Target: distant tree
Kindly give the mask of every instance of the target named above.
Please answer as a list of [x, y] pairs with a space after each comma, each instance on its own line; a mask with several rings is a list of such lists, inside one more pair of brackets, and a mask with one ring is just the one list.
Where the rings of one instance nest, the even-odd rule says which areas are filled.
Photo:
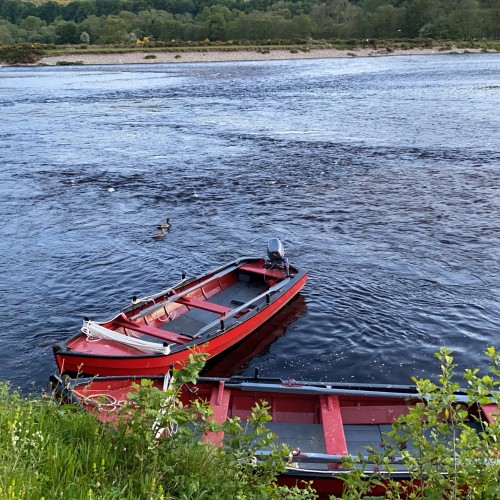
[[402, 30], [404, 35], [408, 37], [415, 37], [419, 36], [421, 29], [426, 25], [430, 24], [436, 26], [436, 22], [440, 15], [440, 3], [432, 0], [408, 0], [405, 4], [405, 9]]
[[349, 37], [354, 35], [354, 21], [361, 13], [360, 7], [353, 5], [347, 0], [328, 0], [327, 2], [316, 5], [312, 8], [311, 17], [317, 28], [318, 36], [323, 37]]
[[492, 39], [500, 39], [500, 0], [490, 0], [485, 8], [481, 10], [479, 14], [481, 18], [481, 24], [483, 27], [483, 36]]
[[388, 3], [387, 0], [361, 0], [358, 5], [361, 7], [364, 12], [376, 12], [378, 8]]
[[51, 25], [46, 27], [42, 27], [39, 33], [41, 43], [52, 44], [56, 43], [55, 25]]
[[25, 4], [17, 0], [4, 0], [1, 5], [0, 10], [0, 18], [4, 19], [8, 21], [13, 24], [18, 24], [22, 20], [25, 9]]
[[91, 15], [85, 19], [81, 24], [80, 22], [79, 28], [82, 32], [84, 31], [88, 33], [93, 43], [99, 38], [100, 33], [101, 29], [101, 25], [104, 18], [100, 18], [94, 15]]
[[90, 15], [96, 14], [97, 10], [97, 3], [93, 0], [88, 0], [80, 1], [71, 1], [63, 7], [62, 11], [62, 15], [65, 20], [72, 21], [79, 23], [86, 19]]
[[78, 26], [73, 21], [67, 21], [61, 20], [56, 23], [55, 29], [55, 33], [58, 43], [63, 44], [74, 44], [79, 43], [79, 33]]
[[32, 16], [28, 16], [19, 23], [19, 26], [29, 32], [36, 32], [40, 31], [41, 28], [47, 25], [47, 23], [39, 18], [39, 17]]
[[13, 25], [7, 21], [3, 20], [0, 20], [0, 44], [8, 45], [11, 44], [15, 43], [15, 40], [10, 27], [17, 28]]
[[133, 23], [129, 24], [130, 29], [136, 33], [149, 36], [153, 36], [155, 40], [169, 41], [172, 39], [182, 39], [184, 27], [184, 23], [180, 20], [174, 18], [174, 16], [170, 13], [163, 11], [149, 10], [151, 11], [143, 11], [138, 14], [137, 19]]
[[25, 0], [0, 0], [0, 19], [11, 24], [2, 23], [2, 39], [20, 41], [54, 40], [58, 43], [80, 43], [80, 34], [85, 31], [94, 43], [120, 43], [133, 31], [141, 40], [144, 36], [151, 36], [158, 40], [235, 40], [242, 39], [255, 40], [309, 38], [337, 38], [450, 37], [458, 39], [487, 38], [500, 38], [500, 0], [90, 0], [48, 1], [38, 4]]
[[428, 23], [424, 25], [419, 29], [418, 36], [424, 38], [442, 39], [449, 37], [448, 22], [446, 17], [441, 17], [433, 21]]
[[207, 23], [204, 23], [195, 21], [185, 25], [184, 28], [182, 40], [186, 40], [199, 41], [207, 39], [209, 35], [209, 31]]
[[213, 41], [220, 40], [218, 41], [223, 41], [227, 39], [226, 32], [227, 26], [227, 22], [232, 20], [232, 15], [230, 10], [226, 7], [217, 5], [210, 7], [208, 17], [209, 39]]
[[450, 32], [453, 37], [469, 40], [473, 38], [481, 36], [481, 26], [479, 12], [479, 4], [477, 0], [461, 0], [458, 8], [449, 14], [449, 26]]
[[39, 6], [37, 10], [37, 15], [48, 24], [52, 23], [57, 17], [61, 15], [62, 7], [60, 4], [54, 1], [50, 0], [50, 1], [44, 3]]
[[138, 12], [135, 24], [140, 28], [140, 31], [146, 35], [150, 35], [153, 33], [155, 24], [158, 17], [158, 12], [155, 9], [145, 10]]
[[373, 36], [377, 38], [396, 38], [401, 35], [402, 27], [404, 25], [405, 9], [395, 7], [392, 5], [387, 4], [379, 7], [377, 9], [372, 15], [372, 22]]
[[112, 14], [118, 14], [123, 8], [122, 4], [121, 4], [120, 0], [99, 0], [96, 4], [96, 16], [104, 16]]
[[129, 28], [137, 23], [138, 16], [134, 13], [129, 11], [120, 11], [118, 15], [119, 18], [123, 19], [126, 23]]
[[120, 43], [123, 41], [125, 41], [128, 33], [127, 29], [127, 25], [125, 21], [119, 17], [115, 15], [109, 15], [102, 21], [98, 42], [102, 44], [113, 44]]
[[80, 40], [82, 43], [87, 45], [90, 44], [90, 35], [86, 32], [85, 31], [80, 34]]
[[315, 25], [309, 16], [305, 14], [301, 14], [292, 18], [292, 27], [294, 35], [294, 38], [310, 38], [315, 30]]

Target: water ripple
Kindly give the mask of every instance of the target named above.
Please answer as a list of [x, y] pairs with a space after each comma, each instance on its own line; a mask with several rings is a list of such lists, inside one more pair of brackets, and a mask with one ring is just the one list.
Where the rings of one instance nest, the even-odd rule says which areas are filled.
[[[132, 295], [151, 293], [177, 280], [183, 271], [193, 276], [241, 254], [262, 254], [269, 237], [280, 236], [292, 261], [310, 269], [310, 279], [301, 296], [248, 343], [222, 357], [211, 369], [228, 375], [233, 371], [250, 374], [257, 367], [265, 374], [287, 378], [407, 383], [411, 375], [431, 376], [439, 368], [432, 354], [443, 345], [454, 349], [459, 367], [485, 366], [481, 355], [487, 345], [496, 345], [500, 320], [499, 237], [500, 182], [497, 113], [500, 57], [486, 53], [461, 59], [452, 56], [182, 65], [151, 65], [147, 67], [3, 68], [0, 75], [1, 139], [0, 208], [1, 292], [5, 302], [0, 328], [3, 350], [0, 356], [0, 376], [27, 387], [31, 379], [43, 384], [54, 366], [50, 347], [76, 331], [83, 316], [103, 319], [128, 303]], [[170, 216], [175, 224], [162, 242], [150, 239], [157, 223]]]

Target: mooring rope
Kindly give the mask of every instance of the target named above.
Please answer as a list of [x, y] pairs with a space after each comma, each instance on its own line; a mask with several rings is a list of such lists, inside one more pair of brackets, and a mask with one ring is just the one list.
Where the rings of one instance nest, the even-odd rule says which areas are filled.
[[113, 341], [131, 346], [141, 350], [154, 353], [165, 354], [165, 355], [170, 353], [170, 345], [165, 346], [158, 343], [146, 341], [136, 338], [130, 337], [124, 334], [108, 329], [97, 323], [89, 320], [84, 320], [81, 332], [85, 334], [88, 342], [95, 342], [102, 339], [112, 340]]
[[90, 395], [84, 395], [73, 389], [73, 392], [82, 404], [92, 406], [100, 411], [105, 410], [109, 412], [114, 411], [121, 406], [125, 404], [126, 400], [118, 400], [113, 396], [109, 394], [103, 393], [98, 393]]

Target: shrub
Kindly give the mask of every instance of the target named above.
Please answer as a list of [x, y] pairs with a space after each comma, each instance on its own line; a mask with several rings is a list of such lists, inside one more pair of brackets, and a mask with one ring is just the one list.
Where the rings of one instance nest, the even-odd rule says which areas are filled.
[[[420, 401], [409, 407], [409, 412], [396, 420], [387, 436], [384, 453], [368, 447], [370, 464], [377, 464], [381, 473], [392, 473], [395, 469], [392, 461], [398, 454], [412, 478], [408, 484], [399, 484], [390, 479], [382, 483], [378, 474], [372, 474], [370, 480], [363, 479], [363, 470], [367, 463], [345, 479], [348, 492], [369, 491], [370, 486], [382, 484], [387, 488], [387, 498], [431, 498], [435, 499], [450, 498], [490, 499], [497, 498], [498, 482], [500, 475], [500, 419], [495, 419], [493, 423], [486, 422], [479, 411], [472, 422], [468, 420], [470, 414], [466, 409], [486, 404], [498, 404], [500, 400], [500, 355], [491, 347], [485, 352], [491, 361], [490, 375], [478, 376], [479, 369], [466, 370], [463, 376], [469, 387], [466, 391], [468, 402], [459, 401], [455, 394], [460, 385], [455, 381], [455, 367], [450, 351], [443, 347], [436, 355], [440, 362], [441, 371], [437, 384], [425, 379], [413, 379], [417, 388]], [[412, 451], [407, 449], [408, 443], [412, 444]]]
[[82, 65], [84, 64], [83, 61], [68, 61], [62, 60], [64, 61], [58, 61], [57, 60], [56, 65], [61, 66], [73, 66]]
[[41, 58], [43, 54], [42, 50], [35, 45], [31, 44], [18, 44], [16, 45], [12, 45], [0, 46], [0, 61], [2, 61], [11, 64], [32, 64], [37, 62]]
[[[184, 407], [178, 397], [182, 384], [193, 381], [204, 361], [203, 355], [194, 355], [186, 368], [174, 371], [173, 383], [164, 391], [153, 388], [150, 383], [143, 381], [130, 396], [130, 402], [121, 404], [114, 412], [113, 422], [101, 424], [95, 415], [82, 411], [75, 405], [61, 405], [46, 396], [24, 399], [5, 383], [0, 383], [0, 498], [91, 498], [124, 500], [174, 498], [244, 499], [249, 498], [313, 498], [313, 492], [275, 486], [274, 479], [283, 468], [288, 450], [276, 447], [270, 457], [257, 466], [252, 459], [255, 449], [272, 444], [272, 436], [264, 426], [269, 418], [267, 405], [263, 403], [256, 405], [248, 422], [245, 436], [241, 435], [243, 426], [236, 418], [220, 426], [209, 419], [211, 411], [207, 403], [200, 402]], [[220, 448], [204, 442], [199, 437], [208, 430], [226, 432], [225, 445]], [[160, 438], [167, 431], [168, 438]]]

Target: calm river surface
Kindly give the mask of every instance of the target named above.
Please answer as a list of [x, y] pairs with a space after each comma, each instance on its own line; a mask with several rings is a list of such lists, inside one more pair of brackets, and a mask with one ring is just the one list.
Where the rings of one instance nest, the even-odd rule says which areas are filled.
[[[433, 354], [442, 344], [452, 349], [461, 368], [487, 365], [483, 353], [487, 346], [500, 344], [500, 54], [472, 54], [315, 60], [164, 65], [0, 68], [0, 289], [2, 308], [0, 319], [0, 378], [23, 388], [44, 384], [55, 369], [51, 346], [77, 331], [84, 316], [102, 320], [128, 304], [132, 295], [157, 291], [177, 280], [182, 271], [193, 276], [241, 255], [264, 255], [268, 238], [281, 237], [290, 260], [310, 270], [310, 278], [300, 297], [249, 340], [211, 365], [209, 373], [223, 375], [261, 370], [262, 374], [294, 379], [408, 383], [410, 376], [432, 376], [439, 366]], [[168, 217], [173, 220], [173, 228], [163, 241], [151, 239], [156, 224]]]

